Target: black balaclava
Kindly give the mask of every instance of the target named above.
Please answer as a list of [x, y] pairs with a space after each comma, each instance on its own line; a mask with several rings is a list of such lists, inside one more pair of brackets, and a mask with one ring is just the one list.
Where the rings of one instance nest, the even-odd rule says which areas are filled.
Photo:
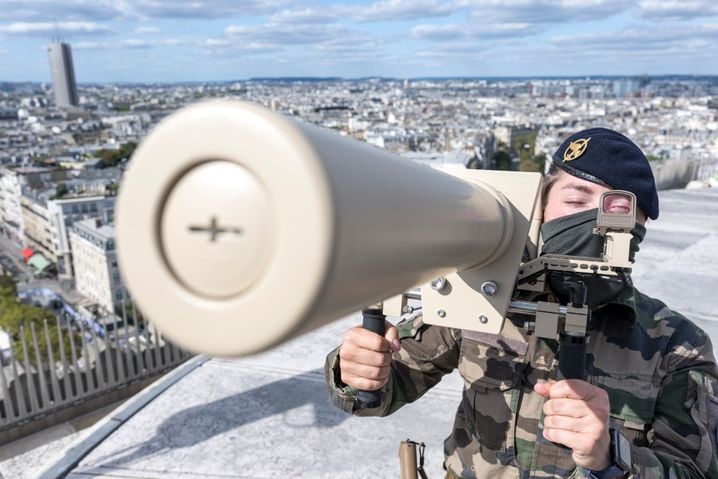
[[[544, 223], [541, 227], [541, 235], [543, 242], [541, 255], [554, 254], [593, 258], [602, 258], [604, 239], [593, 233], [593, 229], [597, 226], [596, 222], [598, 210], [597, 208], [561, 217]], [[609, 277], [594, 275], [580, 278], [588, 287], [587, 303], [591, 310], [612, 300], [624, 287], [631, 285], [629, 276], [615, 277]], [[564, 302], [568, 301], [566, 288], [562, 286], [566, 273], [553, 272], [548, 275], [548, 282], [553, 292]], [[629, 259], [633, 262], [635, 255], [639, 249], [639, 244], [643, 239], [647, 229], [642, 225], [637, 223], [631, 231], [632, 235]]]

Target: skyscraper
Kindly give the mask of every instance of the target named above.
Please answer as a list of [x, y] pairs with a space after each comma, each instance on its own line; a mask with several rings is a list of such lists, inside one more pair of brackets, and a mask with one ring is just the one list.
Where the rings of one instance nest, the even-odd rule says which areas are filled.
[[77, 89], [70, 45], [57, 41], [48, 45], [48, 51], [52, 77], [53, 88], [57, 107], [79, 106], [79, 99]]

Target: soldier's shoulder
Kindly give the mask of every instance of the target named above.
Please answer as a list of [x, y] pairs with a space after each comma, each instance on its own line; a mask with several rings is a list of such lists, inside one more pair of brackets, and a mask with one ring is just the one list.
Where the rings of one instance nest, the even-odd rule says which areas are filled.
[[635, 290], [634, 295], [636, 318], [638, 324], [652, 340], [661, 339], [666, 348], [666, 352], [674, 352], [678, 348], [684, 348], [688, 346], [695, 348], [703, 348], [710, 343], [710, 337], [702, 329], [691, 320], [679, 312], [672, 309], [662, 301]]

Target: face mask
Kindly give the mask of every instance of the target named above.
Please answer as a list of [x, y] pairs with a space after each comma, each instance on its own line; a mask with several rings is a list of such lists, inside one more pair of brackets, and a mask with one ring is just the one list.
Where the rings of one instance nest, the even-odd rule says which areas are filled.
[[[545, 223], [540, 227], [543, 243], [541, 254], [555, 254], [596, 258], [600, 258], [603, 252], [604, 238], [593, 234], [593, 230], [596, 226], [598, 208], [562, 217]], [[597, 275], [580, 278], [587, 287], [587, 304], [591, 309], [608, 302], [612, 299], [626, 286], [630, 286], [630, 278], [603, 277]], [[553, 272], [548, 274], [548, 283], [552, 290], [562, 302], [568, 302], [569, 289], [563, 284], [567, 279], [572, 281], [577, 279], [563, 273]], [[632, 236], [629, 257], [632, 262], [639, 249], [639, 244], [645, 236], [646, 228], [642, 225], [637, 223], [631, 232]]]
[[598, 210], [597, 208], [562, 217], [543, 223], [540, 230], [543, 243], [541, 254], [556, 254], [599, 258], [603, 251], [603, 238], [593, 234], [592, 231], [596, 224]]
[[[541, 254], [555, 254], [596, 258], [601, 258], [603, 251], [604, 238], [593, 234], [593, 229], [597, 227], [596, 221], [598, 209], [592, 209], [559, 218], [543, 223], [540, 230], [543, 243]], [[634, 261], [635, 255], [639, 250], [639, 244], [644, 239], [646, 232], [645, 226], [637, 223], [631, 231], [632, 236], [629, 257], [630, 261]]]

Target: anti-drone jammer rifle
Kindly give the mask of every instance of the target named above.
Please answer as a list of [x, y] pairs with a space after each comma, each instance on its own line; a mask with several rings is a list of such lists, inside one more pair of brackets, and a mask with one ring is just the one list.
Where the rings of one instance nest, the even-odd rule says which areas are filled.
[[[453, 169], [442, 171], [401, 158], [375, 147], [275, 113], [255, 105], [231, 101], [214, 101], [191, 106], [167, 118], [145, 139], [135, 153], [121, 185], [117, 211], [118, 257], [126, 284], [144, 313], [175, 343], [190, 350], [218, 356], [239, 356], [258, 352], [372, 304], [366, 315], [380, 321], [384, 314], [401, 314], [405, 291], [420, 285], [424, 322], [497, 335], [510, 311], [535, 317], [534, 333], [558, 339], [584, 350], [588, 314], [582, 277], [619, 275], [629, 269], [628, 250], [632, 218], [605, 210], [597, 232], [604, 236], [607, 247], [603, 258], [536, 257], [540, 216], [541, 175], [537, 173]], [[541, 291], [547, 288], [546, 275], [550, 270], [566, 273], [571, 303], [512, 301], [518, 290]], [[564, 377], [583, 377], [583, 362], [580, 367], [565, 371]], [[629, 200], [635, 222], [635, 199], [630, 194], [618, 193]]]

